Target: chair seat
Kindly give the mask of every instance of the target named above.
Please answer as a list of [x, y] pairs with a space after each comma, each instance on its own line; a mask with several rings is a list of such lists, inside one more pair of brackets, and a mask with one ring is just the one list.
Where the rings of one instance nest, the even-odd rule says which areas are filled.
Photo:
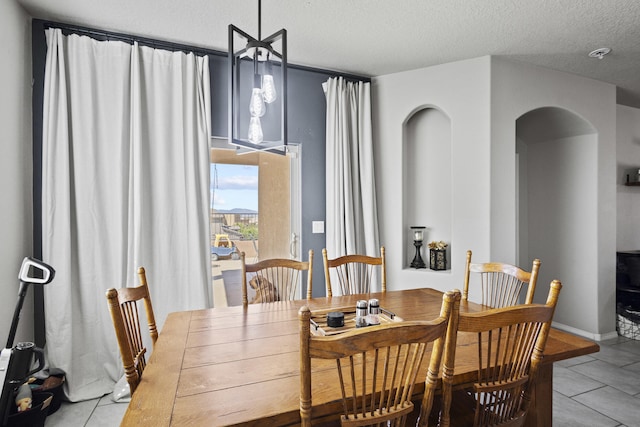
[[390, 421], [410, 414], [414, 410], [414, 406], [412, 402], [405, 402], [398, 408], [385, 409], [385, 408], [376, 410], [369, 414], [361, 415], [357, 416], [353, 414], [346, 415], [342, 415], [341, 420], [341, 425], [344, 427], [348, 426], [353, 427], [384, 424]]

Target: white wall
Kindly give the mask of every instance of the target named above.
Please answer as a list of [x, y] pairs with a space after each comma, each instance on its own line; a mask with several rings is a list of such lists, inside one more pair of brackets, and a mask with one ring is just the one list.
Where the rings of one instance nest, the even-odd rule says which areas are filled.
[[[0, 1], [0, 38], [2, 42], [2, 60], [0, 64], [0, 134], [0, 192], [3, 202], [0, 214], [0, 337], [4, 348], [17, 299], [18, 283], [18, 274], [22, 258], [32, 254], [32, 173], [31, 90], [31, 30], [30, 19], [22, 8], [14, 1]], [[22, 312], [16, 341], [33, 340], [33, 315], [32, 290], [30, 289]]]
[[[515, 121], [523, 114], [542, 107], [558, 107], [571, 111], [592, 125], [597, 131], [597, 140], [584, 161], [592, 162], [582, 170], [586, 182], [568, 187], [561, 181], [563, 195], [567, 200], [580, 197], [581, 203], [588, 199], [589, 212], [575, 213], [564, 219], [565, 224], [554, 225], [560, 234], [567, 226], [590, 235], [589, 242], [572, 240], [572, 231], [561, 235], [565, 246], [561, 248], [550, 248], [543, 253], [528, 254], [542, 259], [541, 276], [556, 278], [564, 282], [555, 319], [566, 329], [596, 339], [615, 334], [615, 254], [616, 216], [615, 195], [616, 109], [615, 86], [570, 74], [497, 58], [491, 58], [491, 151], [492, 173], [491, 184], [492, 212], [491, 255], [495, 259], [514, 263], [516, 251], [516, 181], [511, 178], [515, 176]], [[562, 270], [550, 271], [545, 259], [563, 259]], [[539, 281], [538, 298], [547, 291], [549, 285]], [[579, 248], [580, 258], [573, 256], [580, 244], [588, 247]]]
[[529, 210], [528, 197], [522, 196], [528, 194], [528, 145], [516, 133], [516, 174], [517, 186], [516, 190], [518, 195], [516, 219], [516, 228], [517, 248], [516, 261], [517, 265], [522, 266], [528, 265], [530, 259], [535, 259], [535, 255], [529, 255], [529, 249], [528, 244], [529, 236], [528, 232], [529, 216]]
[[[491, 57], [484, 57], [373, 78], [373, 116], [381, 241], [387, 248], [388, 287], [393, 290], [427, 286], [442, 290], [462, 287], [465, 251], [472, 248], [474, 261], [499, 261], [517, 264], [518, 244], [517, 226], [518, 208], [516, 169], [516, 119], [531, 110], [551, 106], [569, 110], [585, 120], [598, 131], [589, 153], [583, 153], [590, 164], [583, 172], [589, 178], [582, 184], [559, 195], [568, 199], [583, 196], [589, 211], [574, 219], [575, 212], [558, 227], [571, 226], [588, 234], [589, 238], [571, 241], [572, 233], [567, 233], [566, 248], [534, 255], [542, 260], [542, 271], [546, 270], [545, 256], [554, 257], [560, 255], [565, 262], [557, 278], [566, 280], [560, 299], [558, 318], [563, 320], [565, 329], [596, 339], [615, 334], [615, 173], [616, 111], [615, 86], [570, 74]], [[404, 123], [416, 110], [434, 106], [451, 119], [451, 271], [443, 272], [407, 269], [403, 256], [407, 251], [409, 230], [404, 225], [402, 171]], [[584, 245], [580, 260], [571, 258], [572, 245]], [[541, 294], [548, 290], [548, 283], [540, 288]], [[471, 292], [470, 299], [477, 297]]]
[[[381, 243], [386, 246], [388, 288], [392, 290], [425, 287], [447, 290], [462, 287], [466, 250], [471, 249], [482, 259], [489, 259], [489, 232], [490, 208], [488, 194], [490, 182], [489, 158], [489, 85], [490, 57], [485, 57], [372, 78], [374, 139]], [[424, 108], [437, 108], [450, 120], [450, 143], [451, 171], [441, 179], [450, 180], [451, 196], [449, 209], [451, 213], [449, 262], [452, 268], [444, 272], [409, 269], [404, 255], [413, 251], [409, 228], [403, 222], [415, 219], [404, 216], [403, 199], [424, 198], [427, 192], [418, 185], [414, 194], [407, 194], [403, 189], [403, 157], [407, 149], [404, 138], [405, 122], [417, 111]], [[417, 158], [415, 163], [428, 165], [427, 159]], [[429, 226], [425, 217], [425, 223], [415, 224]], [[430, 183], [436, 182], [435, 175]], [[430, 239], [428, 232], [425, 239]]]
[[[551, 280], [560, 279], [564, 286], [553, 321], [565, 325], [581, 325], [580, 329], [587, 331], [597, 331], [597, 317], [591, 315], [597, 308], [593, 292], [586, 292], [584, 287], [595, 285], [590, 277], [597, 277], [598, 263], [582, 262], [594, 257], [597, 244], [597, 193], [591, 190], [597, 187], [597, 173], [584, 173], [590, 170], [597, 170], [597, 135], [593, 134], [532, 143], [528, 147], [528, 190], [524, 196], [528, 198], [528, 253], [531, 258], [536, 257], [542, 260], [534, 302], [545, 303]], [[579, 306], [581, 310], [571, 310]]]
[[619, 105], [617, 105], [617, 173], [616, 178], [617, 200], [617, 236], [616, 247], [617, 251], [640, 250], [640, 187], [628, 186], [623, 185], [626, 180], [626, 172], [630, 169], [640, 169], [640, 109]]

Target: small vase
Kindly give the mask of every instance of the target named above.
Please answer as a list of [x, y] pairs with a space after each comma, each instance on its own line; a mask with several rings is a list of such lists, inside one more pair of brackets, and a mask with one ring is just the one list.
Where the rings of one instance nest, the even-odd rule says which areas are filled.
[[446, 249], [430, 249], [430, 269], [435, 270], [446, 270], [447, 266]]

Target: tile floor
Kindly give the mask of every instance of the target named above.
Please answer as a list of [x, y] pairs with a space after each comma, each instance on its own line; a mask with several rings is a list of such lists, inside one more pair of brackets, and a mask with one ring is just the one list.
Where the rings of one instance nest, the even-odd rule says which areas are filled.
[[640, 341], [619, 337], [614, 339], [600, 342], [601, 350], [597, 353], [556, 363], [554, 369], [553, 422], [555, 426], [575, 426], [585, 427], [589, 426], [636, 427], [640, 426]]
[[46, 427], [118, 427], [127, 408], [128, 403], [114, 403], [109, 394], [101, 398], [75, 403], [71, 403], [63, 402], [59, 410], [47, 417], [45, 424]]
[[[615, 339], [601, 342], [601, 351], [595, 354], [567, 360], [554, 365], [553, 425], [564, 427], [640, 427], [640, 342], [619, 337]], [[72, 404], [64, 403], [58, 411], [47, 418], [46, 427], [103, 427], [118, 426], [127, 406], [127, 403], [113, 403], [110, 394], [99, 399]]]

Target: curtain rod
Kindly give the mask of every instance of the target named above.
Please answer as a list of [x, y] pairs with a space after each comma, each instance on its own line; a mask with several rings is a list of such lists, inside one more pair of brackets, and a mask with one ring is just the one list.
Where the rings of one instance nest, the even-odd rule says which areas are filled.
[[181, 51], [190, 52], [208, 55], [222, 56], [227, 57], [226, 52], [192, 46], [188, 45], [142, 37], [102, 30], [98, 30], [86, 27], [49, 21], [37, 20], [33, 20], [42, 22], [44, 29], [53, 28], [61, 29], [65, 35], [72, 34], [84, 35], [102, 41], [120, 41], [131, 44], [135, 42], [145, 46], [165, 49], [172, 51]]
[[[225, 51], [221, 51], [154, 39], [144, 37], [94, 29], [87, 27], [37, 19], [33, 21], [42, 23], [44, 29], [53, 28], [61, 29], [66, 34], [72, 34], [84, 35], [102, 41], [120, 41], [131, 44], [135, 42], [148, 47], [159, 48], [172, 51], [192, 52], [197, 54], [227, 57], [228, 53]], [[289, 63], [287, 68], [339, 76], [349, 80], [371, 82], [371, 77], [335, 71], [314, 67], [298, 65]]]

